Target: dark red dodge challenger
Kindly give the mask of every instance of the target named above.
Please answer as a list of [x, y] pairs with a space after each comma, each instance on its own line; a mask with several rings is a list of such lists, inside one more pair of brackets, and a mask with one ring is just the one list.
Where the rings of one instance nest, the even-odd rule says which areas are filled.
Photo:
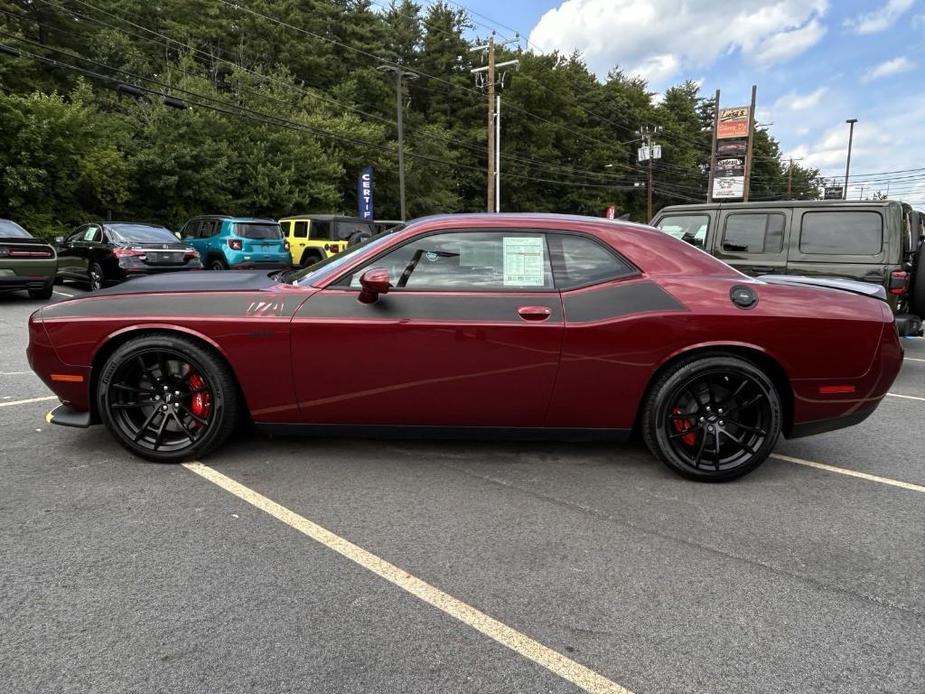
[[590, 218], [532, 214], [440, 216], [418, 220], [303, 270], [286, 273], [183, 273], [138, 279], [88, 297], [45, 306], [30, 317], [30, 365], [63, 402], [49, 417], [54, 423], [82, 427], [101, 421], [128, 450], [152, 461], [183, 461], [203, 456], [223, 443], [244, 416], [268, 432], [376, 436], [492, 436], [619, 440], [638, 430], [653, 453], [677, 472], [700, 480], [726, 480], [751, 472], [769, 455], [780, 433], [793, 438], [856, 424], [873, 412], [898, 374], [903, 354], [887, 303], [852, 291], [753, 280], [688, 244], [648, 227]]

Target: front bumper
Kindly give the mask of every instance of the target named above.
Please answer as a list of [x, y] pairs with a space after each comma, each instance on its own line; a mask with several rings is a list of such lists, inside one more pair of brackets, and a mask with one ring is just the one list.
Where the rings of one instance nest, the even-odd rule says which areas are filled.
[[46, 420], [48, 423], [77, 428], [87, 428], [91, 426], [91, 413], [88, 411], [81, 411], [64, 404], [61, 404], [46, 415]]

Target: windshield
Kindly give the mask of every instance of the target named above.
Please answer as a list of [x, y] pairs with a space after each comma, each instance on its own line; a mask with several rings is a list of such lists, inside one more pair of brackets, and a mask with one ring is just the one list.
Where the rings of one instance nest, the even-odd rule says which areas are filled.
[[135, 224], [108, 224], [107, 229], [117, 240], [129, 243], [178, 243], [177, 237], [167, 229], [159, 226]]
[[32, 238], [28, 232], [16, 223], [9, 220], [0, 220], [0, 237], [15, 238]]
[[287, 275], [284, 281], [302, 285], [310, 285], [334, 273], [340, 268], [353, 260], [358, 251], [362, 251], [382, 245], [388, 240], [389, 234], [385, 233], [371, 237], [365, 241], [349, 248], [343, 252], [329, 257], [308, 267]]
[[235, 223], [234, 227], [234, 231], [237, 236], [249, 239], [278, 240], [282, 238], [281, 226], [277, 223]]

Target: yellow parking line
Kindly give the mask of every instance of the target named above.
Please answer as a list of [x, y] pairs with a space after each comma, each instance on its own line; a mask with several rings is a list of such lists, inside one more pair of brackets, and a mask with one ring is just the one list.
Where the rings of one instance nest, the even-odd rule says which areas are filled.
[[47, 396], [43, 397], [39, 397], [21, 400], [4, 402], [0, 402], [0, 407], [6, 407], [46, 401], [59, 399], [56, 396]]
[[896, 398], [908, 399], [920, 401], [925, 401], [925, 397], [906, 395], [894, 393], [888, 393], [888, 396]]
[[865, 480], [879, 483], [921, 493], [925, 493], [925, 486], [853, 470], [779, 454], [773, 453], [770, 457], [786, 462], [810, 467]]
[[612, 694], [632, 694], [629, 690], [584, 666], [403, 570], [204, 464], [195, 462], [183, 464], [187, 469], [288, 525], [301, 533], [449, 615], [588, 692]]

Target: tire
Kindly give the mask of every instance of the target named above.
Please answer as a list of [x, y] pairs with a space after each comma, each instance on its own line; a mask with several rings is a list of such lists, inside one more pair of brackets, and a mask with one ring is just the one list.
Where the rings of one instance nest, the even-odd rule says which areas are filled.
[[31, 299], [42, 300], [47, 300], [51, 298], [53, 294], [54, 283], [49, 283], [49, 285], [41, 289], [29, 289], [28, 294]]
[[720, 482], [732, 480], [752, 472], [768, 458], [779, 437], [782, 424], [782, 411], [780, 397], [773, 383], [764, 372], [753, 363], [731, 355], [716, 354], [683, 361], [657, 378], [650, 388], [644, 404], [641, 423], [643, 439], [651, 452], [671, 469], [687, 478], [709, 482]]
[[308, 267], [316, 263], [321, 261], [323, 259], [315, 252], [310, 252], [306, 251], [308, 252], [303, 253], [300, 264], [300, 267]]
[[155, 334], [132, 339], [116, 349], [101, 369], [96, 395], [98, 411], [103, 422], [115, 439], [132, 453], [147, 460], [162, 463], [178, 463], [203, 457], [224, 443], [235, 428], [240, 410], [236, 381], [229, 367], [217, 356], [191, 339], [179, 335]]
[[228, 267], [224, 260], [220, 258], [212, 258], [209, 262], [208, 269], [211, 271], [223, 271], [228, 270]]
[[89, 287], [91, 292], [101, 290], [104, 285], [104, 275], [101, 267], [97, 262], [90, 265], [89, 274]]

